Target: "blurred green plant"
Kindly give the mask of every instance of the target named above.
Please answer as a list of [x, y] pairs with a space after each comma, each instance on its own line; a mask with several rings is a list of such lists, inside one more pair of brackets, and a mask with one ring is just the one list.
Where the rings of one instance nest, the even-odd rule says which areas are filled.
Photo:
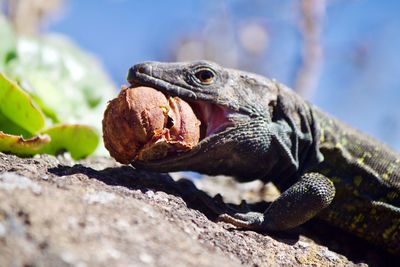
[[[64, 36], [49, 34], [38, 37], [26, 37], [16, 36], [5, 17], [0, 16], [0, 69], [0, 151], [11, 153], [22, 156], [29, 156], [40, 153], [57, 154], [67, 150], [74, 159], [83, 158], [94, 152], [100, 141], [99, 135], [102, 116], [107, 100], [113, 97], [115, 88], [94, 57], [82, 51]], [[100, 153], [105, 150], [100, 149]]]

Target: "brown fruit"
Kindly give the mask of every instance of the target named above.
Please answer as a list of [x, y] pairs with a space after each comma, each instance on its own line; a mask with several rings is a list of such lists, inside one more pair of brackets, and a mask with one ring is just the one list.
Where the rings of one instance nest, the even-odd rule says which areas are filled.
[[200, 135], [200, 123], [189, 104], [177, 97], [168, 97], [153, 88], [140, 86], [135, 88], [123, 88], [118, 97], [109, 102], [108, 106], [104, 114], [103, 125], [103, 137], [105, 145], [111, 156], [120, 162], [126, 164], [136, 160], [148, 161], [165, 157], [172, 153], [189, 150], [195, 146], [199, 141]]

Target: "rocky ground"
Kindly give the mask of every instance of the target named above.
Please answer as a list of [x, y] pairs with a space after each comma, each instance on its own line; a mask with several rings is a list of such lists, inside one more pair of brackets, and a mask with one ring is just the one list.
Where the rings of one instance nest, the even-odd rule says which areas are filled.
[[256, 182], [239, 185], [228, 177], [206, 178], [193, 182], [184, 178], [185, 174], [173, 174], [174, 180], [169, 175], [136, 171], [132, 167], [118, 165], [112, 159], [94, 158], [75, 163], [63, 157], [42, 156], [26, 159], [0, 153], [0, 266], [280, 266], [366, 266], [382, 266], [392, 264], [399, 259], [342, 232], [316, 221], [311, 222], [288, 233], [273, 234], [239, 230], [227, 224], [215, 221], [216, 215], [215, 211], [223, 207], [221, 200], [215, 202], [210, 196], [221, 193], [224, 201], [239, 204], [242, 198], [257, 202], [251, 208], [262, 209], [267, 205], [260, 198], [274, 198], [274, 187]]

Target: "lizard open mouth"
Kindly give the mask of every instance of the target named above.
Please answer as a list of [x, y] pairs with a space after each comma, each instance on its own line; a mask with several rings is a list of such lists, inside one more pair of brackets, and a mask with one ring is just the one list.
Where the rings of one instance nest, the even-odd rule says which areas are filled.
[[[185, 164], [195, 155], [208, 155], [207, 151], [211, 148], [219, 147], [223, 136], [244, 120], [240, 116], [246, 115], [242, 111], [228, 105], [224, 105], [220, 98], [216, 97], [212, 91], [204, 90], [198, 87], [183, 83], [175, 82], [165, 78], [166, 73], [162, 72], [158, 73], [156, 69], [146, 64], [140, 64], [130, 68], [127, 79], [131, 86], [123, 88], [118, 97], [110, 102], [104, 116], [103, 123], [103, 137], [105, 145], [113, 157], [123, 164], [130, 163], [135, 166], [141, 166], [146, 167], [155, 166], [159, 167]], [[174, 79], [180, 79], [173, 75]]]

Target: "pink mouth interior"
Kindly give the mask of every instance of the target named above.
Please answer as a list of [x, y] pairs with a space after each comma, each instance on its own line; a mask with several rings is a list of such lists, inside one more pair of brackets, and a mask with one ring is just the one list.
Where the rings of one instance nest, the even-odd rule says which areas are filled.
[[232, 113], [228, 109], [218, 105], [201, 101], [196, 102], [188, 102], [194, 111], [196, 115], [201, 122], [201, 131], [200, 138], [201, 140], [223, 129], [232, 124], [232, 123], [228, 118], [229, 113]]

